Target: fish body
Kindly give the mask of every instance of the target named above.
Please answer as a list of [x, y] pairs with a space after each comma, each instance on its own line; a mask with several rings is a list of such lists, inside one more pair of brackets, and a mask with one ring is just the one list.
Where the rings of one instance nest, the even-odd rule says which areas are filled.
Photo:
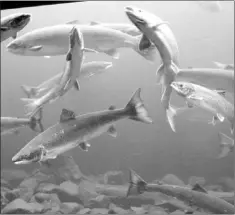
[[31, 16], [30, 14], [22, 13], [15, 13], [1, 18], [1, 42], [2, 42], [7, 39], [12, 37], [14, 40], [17, 36], [17, 33], [23, 29], [30, 21], [31, 20]]
[[[69, 23], [60, 25], [46, 27], [34, 30], [25, 34], [8, 44], [7, 46], [7, 50], [15, 54], [29, 56], [48, 56], [65, 55], [68, 50], [68, 41], [67, 39], [70, 32], [74, 25]], [[119, 48], [131, 48], [133, 49], [148, 60], [152, 60], [155, 59], [155, 49], [153, 50], [149, 47], [149, 52], [141, 52], [138, 50], [138, 46], [141, 35], [135, 37], [116, 30], [100, 26], [83, 25], [79, 25], [79, 29], [83, 35], [85, 47], [91, 49], [95, 50], [98, 52], [102, 52], [115, 58], [119, 57], [117, 50]]]
[[218, 120], [222, 122], [223, 122], [225, 118], [231, 123], [231, 131], [233, 134], [234, 122], [234, 105], [227, 100], [224, 96], [224, 92], [209, 89], [205, 87], [191, 83], [187, 82], [173, 82], [171, 85], [177, 93], [179, 95], [185, 99], [189, 105], [190, 106], [194, 106], [194, 105], [203, 109], [213, 114], [213, 119], [211, 123], [211, 124], [215, 125], [217, 119]]
[[130, 185], [128, 191], [127, 196], [130, 194], [133, 187], [136, 189], [139, 194], [146, 192], [159, 192], [164, 194], [175, 198], [183, 202], [193, 208], [196, 208], [202, 210], [205, 212], [216, 214], [234, 214], [234, 206], [224, 200], [214, 196], [209, 195], [206, 191], [197, 184], [191, 189], [191, 188], [179, 186], [164, 184], [150, 184], [146, 182], [138, 175], [132, 170], [131, 169], [130, 176]]
[[191, 68], [187, 69], [179, 69], [175, 79], [175, 81], [190, 82], [196, 84], [201, 85], [210, 89], [221, 89], [232, 94], [234, 94], [234, 70], [221, 69], [207, 68]]
[[231, 138], [224, 134], [220, 132], [218, 135], [219, 135], [220, 145], [220, 152], [218, 156], [219, 159], [222, 158], [226, 157], [229, 153], [229, 152], [233, 152], [234, 148], [234, 139]]
[[10, 134], [18, 134], [19, 130], [23, 127], [30, 127], [33, 131], [37, 131], [36, 128], [37, 125], [39, 125], [42, 132], [44, 130], [42, 125], [41, 122], [42, 115], [40, 115], [39, 118], [32, 117], [30, 118], [26, 118], [8, 117], [1, 117], [1, 135]]
[[113, 106], [108, 110], [81, 115], [76, 117], [74, 112], [69, 110], [63, 109], [60, 117], [60, 121], [37, 136], [32, 140], [11, 159], [16, 164], [20, 164], [45, 161], [49, 159], [55, 159], [58, 155], [78, 146], [83, 150], [87, 151], [90, 144], [87, 142], [91, 139], [100, 135], [105, 132], [107, 132], [111, 135], [115, 137], [116, 135], [116, 131], [113, 125], [116, 122], [120, 120], [129, 118], [137, 121], [141, 121], [147, 123], [152, 123], [152, 120], [148, 117], [147, 112], [144, 106], [140, 97], [140, 87], [134, 94], [129, 102], [125, 108], [121, 109], [114, 110]]
[[152, 43], [156, 46], [161, 57], [162, 63], [157, 70], [157, 83], [160, 83], [162, 86], [162, 94], [161, 101], [166, 112], [167, 120], [171, 128], [174, 132], [176, 131], [175, 127], [174, 118], [176, 111], [170, 104], [170, 100], [172, 89], [170, 85], [172, 81], [174, 81], [176, 75], [178, 71], [179, 63], [179, 51], [177, 42], [175, 37], [170, 27], [169, 28], [169, 23], [164, 21], [160, 18], [149, 12], [132, 6], [127, 6], [129, 7], [125, 7], [125, 11], [128, 17], [137, 28], [143, 33], [143, 37], [141, 41], [139, 46], [140, 50], [145, 47], [145, 44]]
[[52, 102], [61, 97], [70, 90], [73, 85], [74, 87], [74, 83], [76, 80], [77, 87], [78, 91], [80, 89], [79, 82], [78, 84], [77, 78], [79, 78], [81, 67], [83, 60], [83, 53], [84, 47], [83, 38], [81, 32], [79, 31], [74, 27], [71, 32], [69, 38], [70, 43], [69, 47], [70, 47], [68, 52], [66, 56], [66, 62], [65, 69], [63, 73], [59, 79], [58, 83], [44, 95], [42, 97], [38, 98], [29, 98], [31, 99], [26, 98], [20, 99], [23, 101], [27, 102], [26, 107], [27, 115], [32, 116], [36, 114], [43, 106], [44, 105], [49, 102]]
[[[108, 68], [112, 67], [112, 62], [100, 61], [91, 61], [93, 62], [89, 62], [82, 64], [80, 73], [79, 78], [80, 79], [88, 78], [94, 75], [99, 74], [105, 72]], [[40, 93], [52, 88], [58, 83], [63, 73], [59, 73], [35, 87], [34, 87], [23, 85], [21, 87], [24, 92], [28, 97], [29, 98], [38, 96]], [[76, 77], [74, 84], [75, 87], [77, 82], [76, 82], [78, 77]]]

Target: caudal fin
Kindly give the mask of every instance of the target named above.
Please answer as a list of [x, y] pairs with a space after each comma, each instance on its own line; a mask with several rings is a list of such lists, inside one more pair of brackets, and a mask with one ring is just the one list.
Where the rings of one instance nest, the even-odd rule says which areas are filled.
[[148, 124], [153, 123], [152, 119], [148, 116], [148, 113], [145, 107], [144, 106], [143, 102], [140, 96], [141, 88], [138, 88], [128, 103], [125, 108], [128, 112], [130, 116], [130, 119], [143, 122]]
[[40, 110], [40, 106], [38, 106], [37, 101], [37, 99], [29, 98], [21, 98], [22, 101], [26, 103], [25, 108], [26, 116], [32, 117]]
[[37, 131], [36, 128], [38, 124], [40, 131], [41, 132], [45, 131], [44, 130], [44, 128], [41, 121], [42, 119], [43, 114], [42, 113], [42, 108], [41, 108], [38, 113], [37, 116], [35, 116], [31, 117], [30, 126], [31, 129], [35, 131]]
[[130, 192], [134, 189], [136, 190], [138, 194], [141, 194], [146, 191], [146, 188], [147, 182], [144, 181], [136, 172], [131, 169], [129, 171], [129, 185], [128, 190], [126, 195], [127, 197], [132, 193]]
[[25, 85], [22, 85], [21, 88], [25, 94], [26, 94], [28, 98], [31, 98], [37, 96], [39, 93], [39, 91], [37, 87], [33, 87]]
[[223, 158], [227, 156], [229, 152], [232, 152], [234, 147], [234, 140], [226, 135], [220, 132], [219, 131], [218, 137], [219, 135], [220, 151], [220, 152], [218, 156], [219, 159]]

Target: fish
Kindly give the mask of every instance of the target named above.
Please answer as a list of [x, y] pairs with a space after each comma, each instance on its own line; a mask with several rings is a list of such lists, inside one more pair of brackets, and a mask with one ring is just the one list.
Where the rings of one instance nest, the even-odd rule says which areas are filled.
[[42, 116], [42, 111], [40, 111], [39, 116], [39, 117], [24, 118], [14, 117], [1, 117], [1, 135], [13, 134], [17, 134], [19, 133], [21, 128], [24, 127], [30, 127], [32, 130], [37, 132], [37, 125], [39, 125], [40, 131], [43, 132], [44, 130], [44, 128], [41, 122]]
[[25, 13], [15, 13], [1, 18], [1, 43], [9, 38], [17, 39], [17, 33], [27, 26], [31, 19], [31, 14]]
[[234, 148], [234, 139], [233, 139], [229, 137], [223, 133], [219, 132], [218, 135], [220, 143], [220, 152], [218, 156], [219, 160], [221, 158], [223, 158], [227, 156], [229, 152], [233, 152]]
[[[50, 26], [42, 28], [36, 29], [21, 36], [11, 42], [7, 46], [7, 50], [12, 53], [17, 55], [30, 56], [52, 56], [65, 55], [68, 50], [68, 43], [67, 38], [70, 32], [74, 25], [69, 23], [65, 23], [65, 24]], [[77, 26], [83, 35], [85, 47], [88, 49], [96, 50], [98, 52], [104, 53], [109, 56], [115, 59], [119, 59], [119, 53], [117, 49], [122, 48], [131, 48], [142, 56], [150, 62], [154, 62], [157, 57], [156, 48], [150, 45], [143, 51], [139, 51], [138, 46], [139, 42], [141, 38], [141, 35], [135, 37], [113, 29], [100, 26], [84, 25]]]
[[59, 79], [57, 84], [52, 88], [44, 95], [38, 98], [21, 98], [22, 101], [26, 103], [25, 108], [26, 112], [26, 116], [34, 116], [45, 104], [54, 102], [55, 101], [67, 93], [75, 84], [77, 90], [80, 90], [80, 85], [78, 81], [80, 75], [81, 67], [83, 60], [84, 45], [82, 33], [75, 27], [74, 28], [73, 27], [69, 36], [69, 41], [70, 47], [69, 45], [69, 50], [66, 56], [66, 62], [64, 71], [62, 75]]
[[217, 121], [223, 122], [225, 118], [226, 119], [230, 122], [231, 126], [230, 129], [232, 134], [233, 134], [234, 128], [234, 105], [228, 101], [225, 97], [225, 93], [224, 91], [212, 90], [202, 86], [187, 82], [172, 82], [171, 86], [175, 90], [178, 95], [185, 99], [186, 102], [188, 107], [191, 108], [195, 106], [203, 109], [213, 114], [213, 117], [211, 121], [209, 121], [209, 124], [215, 125]]
[[[82, 64], [81, 69], [80, 76], [79, 74], [79, 79], [82, 79], [89, 78], [97, 74], [100, 74], [104, 72], [113, 66], [112, 62], [100, 61], [91, 61], [93, 62], [89, 62]], [[31, 86], [23, 85], [21, 85], [21, 88], [28, 98], [36, 97], [37, 96], [41, 93], [52, 88], [57, 84], [61, 77], [63, 73], [59, 73], [35, 87]], [[77, 80], [78, 82], [77, 78], [74, 83], [74, 88], [77, 89]]]
[[[198, 184], [191, 188], [187, 187], [172, 185], [159, 183], [157, 184], [152, 184], [148, 183], [141, 178], [138, 174], [131, 169], [130, 172], [130, 177], [129, 188], [127, 192], [127, 197], [130, 195], [133, 189], [140, 194], [147, 192], [159, 192], [164, 194], [175, 198], [190, 206], [194, 211], [198, 210], [202, 210], [204, 212], [216, 214], [234, 214], [234, 205], [233, 205], [218, 197], [209, 195], [205, 189]], [[185, 213], [192, 213], [192, 211], [185, 211]]]
[[126, 34], [133, 36], [137, 36], [141, 34], [141, 33], [134, 25], [127, 23], [106, 23], [95, 21], [90, 21], [89, 23], [83, 24], [78, 20], [75, 20], [68, 23], [76, 25], [82, 25], [101, 26], [109, 28], [120, 31]]
[[188, 82], [189, 82], [203, 86], [207, 88], [216, 90], [217, 89], [223, 90], [229, 93], [234, 94], [234, 72], [233, 70], [229, 70], [218, 68], [220, 69], [214, 68], [185, 68], [187, 69], [180, 68], [179, 70], [178, 68], [178, 73], [176, 74], [175, 81]]
[[214, 61], [213, 63], [219, 68], [221, 69], [228, 70], [233, 70], [234, 72], [234, 64], [225, 64], [218, 62]]
[[59, 122], [49, 128], [35, 137], [19, 151], [16, 155], [12, 157], [12, 162], [16, 164], [27, 164], [37, 162], [42, 163], [54, 159], [59, 155], [76, 147], [79, 146], [82, 151], [87, 151], [91, 145], [88, 141], [106, 132], [113, 137], [117, 137], [117, 132], [114, 126], [114, 123], [123, 119], [130, 119], [148, 124], [152, 124], [153, 122], [149, 116], [147, 111], [140, 96], [141, 88], [138, 88], [135, 92], [126, 106], [120, 109], [115, 109], [114, 106], [110, 106], [109, 110], [100, 111], [76, 116], [76, 115], [73, 111], [66, 109], [62, 109]]
[[170, 27], [168, 22], [162, 20], [162, 19], [151, 13], [142, 9], [132, 6], [126, 6], [125, 9], [126, 14], [130, 20], [143, 34], [142, 40], [140, 41], [139, 48], [140, 50], [145, 49], [145, 47], [152, 43], [156, 46], [161, 57], [161, 64], [157, 70], [156, 75], [156, 83], [162, 85], [162, 92], [161, 101], [165, 110], [166, 114], [166, 118], [172, 130], [176, 133], [175, 122], [176, 108], [170, 105], [170, 100], [172, 89], [170, 85], [175, 79], [175, 77], [178, 72], [178, 67], [180, 66], [179, 59], [179, 50], [177, 42], [175, 37]]

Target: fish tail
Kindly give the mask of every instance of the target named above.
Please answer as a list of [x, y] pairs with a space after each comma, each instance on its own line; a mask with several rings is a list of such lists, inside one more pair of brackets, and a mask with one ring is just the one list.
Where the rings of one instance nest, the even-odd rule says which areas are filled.
[[128, 103], [125, 108], [129, 114], [130, 115], [130, 119], [143, 122], [149, 124], [153, 122], [151, 118], [148, 115], [148, 113], [145, 107], [144, 106], [143, 102], [140, 96], [141, 88], [138, 88]]
[[25, 94], [26, 94], [28, 98], [31, 98], [37, 96], [39, 93], [39, 89], [37, 87], [33, 87], [25, 85], [22, 85], [21, 88]]
[[146, 191], [146, 188], [147, 182], [144, 181], [136, 172], [131, 169], [129, 171], [129, 185], [128, 190], [126, 195], [127, 197], [131, 194], [131, 190], [132, 192], [133, 188], [135, 188], [135, 192], [136, 190], [138, 194], [141, 194]]
[[228, 153], [233, 151], [234, 143], [234, 141], [226, 135], [220, 132], [218, 134], [219, 138], [220, 150], [220, 152], [218, 156], [219, 159], [226, 157], [228, 154]]
[[37, 103], [37, 99], [33, 98], [21, 98], [22, 101], [26, 103], [25, 108], [26, 116], [32, 117], [40, 110], [40, 106]]

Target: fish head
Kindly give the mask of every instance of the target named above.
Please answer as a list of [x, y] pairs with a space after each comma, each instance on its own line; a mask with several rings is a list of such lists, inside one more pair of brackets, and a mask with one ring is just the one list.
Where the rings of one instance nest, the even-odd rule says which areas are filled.
[[5, 26], [7, 26], [11, 29], [13, 29], [17, 31], [20, 31], [21, 30], [30, 22], [31, 18], [31, 14], [25, 13], [23, 14], [15, 14], [10, 17], [9, 18], [7, 22], [6, 24], [5, 22]]
[[12, 162], [15, 164], [28, 164], [38, 162], [44, 159], [43, 158], [45, 155], [46, 157], [46, 152], [43, 147], [37, 147], [37, 148], [29, 150], [23, 148], [23, 149], [19, 151], [16, 155], [12, 157]]
[[70, 46], [71, 49], [75, 47], [76, 46], [80, 48], [81, 49], [85, 48], [84, 47], [84, 41], [83, 36], [81, 32], [78, 28], [74, 26], [70, 32], [69, 36]]
[[147, 29], [150, 29], [154, 28], [159, 25], [162, 21], [162, 20], [153, 14], [149, 12], [139, 8], [132, 6], [126, 6], [125, 9], [125, 11], [128, 17], [131, 21], [140, 31], [145, 32], [146, 32]]
[[192, 83], [186, 82], [173, 82], [172, 81], [171, 86], [177, 93], [179, 95], [183, 97], [187, 97], [193, 93], [195, 91]]

